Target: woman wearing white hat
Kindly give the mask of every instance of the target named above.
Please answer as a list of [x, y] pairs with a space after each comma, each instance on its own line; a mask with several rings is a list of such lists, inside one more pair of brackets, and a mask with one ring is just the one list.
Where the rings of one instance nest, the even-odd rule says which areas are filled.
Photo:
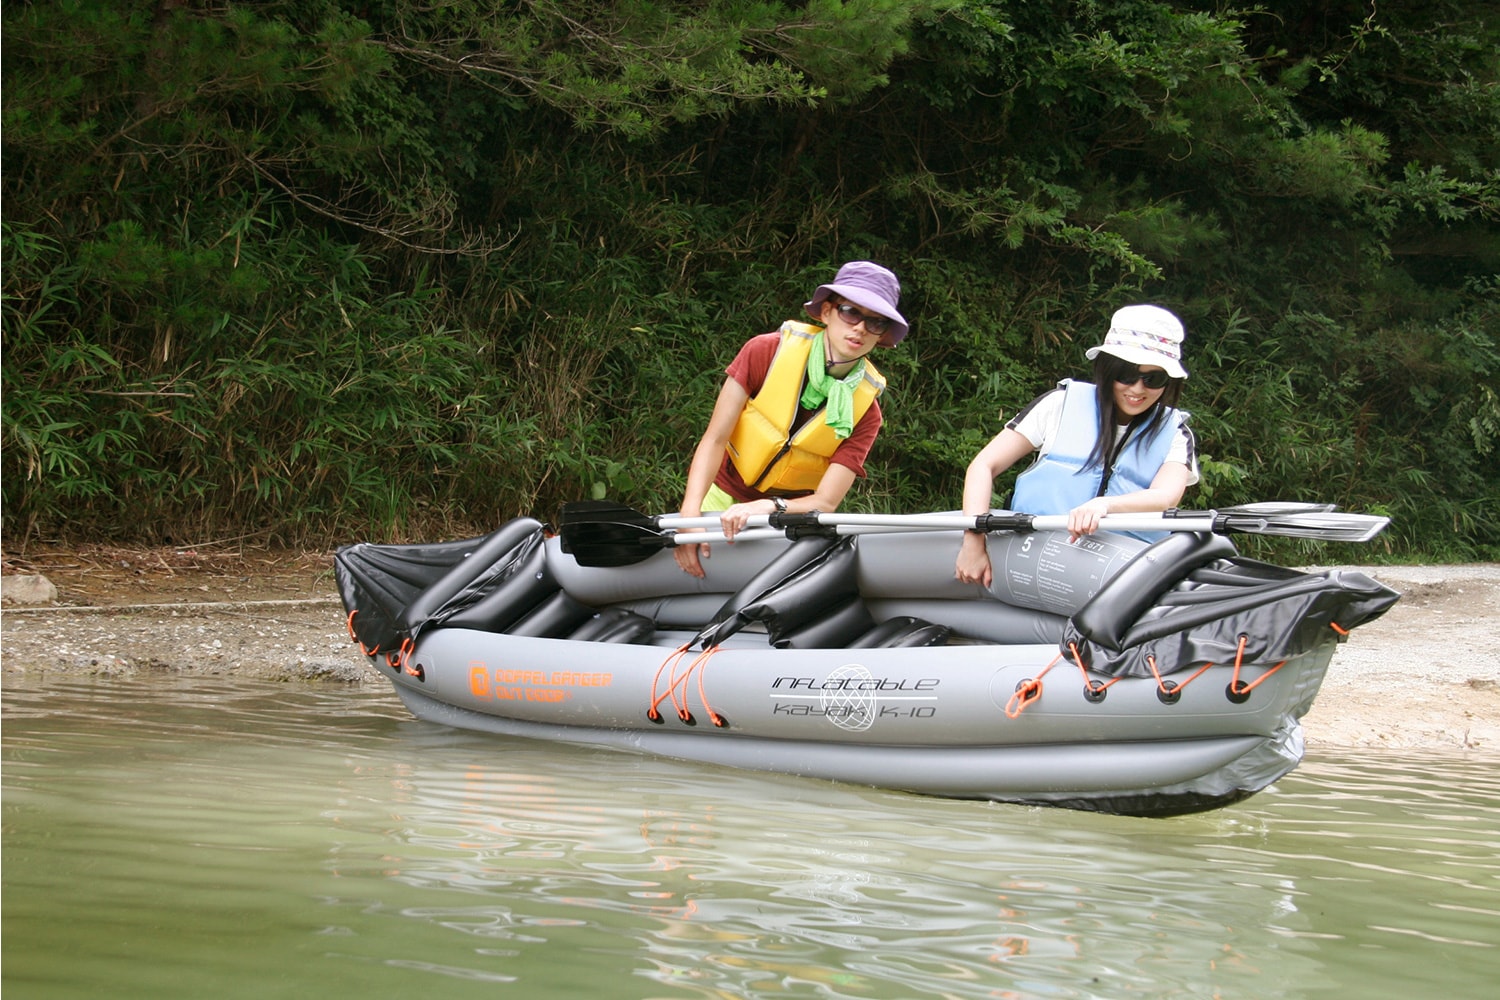
[[[719, 510], [724, 534], [731, 539], [757, 514], [836, 510], [856, 478], [864, 475], [864, 462], [883, 422], [878, 400], [886, 380], [866, 358], [877, 346], [893, 347], [906, 337], [909, 326], [898, 310], [900, 284], [894, 272], [866, 260], [843, 264], [832, 282], [819, 286], [803, 310], [820, 325], [788, 320], [778, 331], [751, 338], [731, 363], [706, 430], [696, 448], [689, 469], [680, 513], [689, 517]], [[709, 555], [709, 545], [679, 544], [672, 551], [682, 571], [703, 578], [702, 556]]]
[[[1094, 383], [1066, 380], [1031, 403], [973, 458], [965, 475], [963, 512], [976, 515], [990, 511], [994, 478], [1034, 451], [1038, 457], [1018, 478], [1011, 509], [1035, 514], [1069, 514], [1068, 527], [1073, 539], [1097, 531], [1101, 517], [1111, 513], [1163, 511], [1179, 503], [1187, 487], [1198, 481], [1195, 438], [1187, 425], [1189, 414], [1176, 408], [1187, 372], [1181, 364], [1182, 324], [1174, 314], [1155, 305], [1132, 305], [1117, 310], [1103, 344], [1085, 352], [1093, 364]], [[993, 575], [983, 532], [965, 532], [954, 572], [959, 580], [989, 586]]]

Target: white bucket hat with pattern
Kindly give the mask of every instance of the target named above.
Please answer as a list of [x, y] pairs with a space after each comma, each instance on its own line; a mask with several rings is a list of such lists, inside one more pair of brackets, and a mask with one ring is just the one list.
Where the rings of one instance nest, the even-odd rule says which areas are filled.
[[1085, 356], [1091, 361], [1102, 351], [1134, 364], [1162, 367], [1172, 378], [1186, 379], [1189, 375], [1181, 363], [1181, 349], [1185, 334], [1181, 321], [1170, 311], [1155, 305], [1142, 304], [1123, 307], [1115, 312], [1103, 344], [1089, 349]]

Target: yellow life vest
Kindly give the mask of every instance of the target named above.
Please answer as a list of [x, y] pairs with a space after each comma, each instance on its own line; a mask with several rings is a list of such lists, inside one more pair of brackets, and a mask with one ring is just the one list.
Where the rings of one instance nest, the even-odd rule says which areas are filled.
[[[814, 412], [793, 435], [790, 429], [797, 413], [812, 344], [821, 327], [789, 319], [780, 329], [781, 341], [760, 391], [749, 400], [731, 435], [727, 451], [745, 484], [764, 493], [814, 491], [841, 441], [826, 422], [824, 408]], [[862, 378], [853, 395], [854, 419], [856, 425], [886, 386], [886, 380], [866, 358]]]

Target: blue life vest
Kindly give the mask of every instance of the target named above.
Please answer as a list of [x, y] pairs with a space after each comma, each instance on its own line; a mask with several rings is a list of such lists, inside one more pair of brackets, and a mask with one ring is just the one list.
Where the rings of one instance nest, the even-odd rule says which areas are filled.
[[[1087, 466], [1097, 438], [1099, 418], [1095, 384], [1064, 379], [1058, 386], [1065, 392], [1060, 425], [1055, 439], [1042, 450], [1029, 468], [1018, 477], [1011, 509], [1034, 514], [1063, 514], [1097, 496], [1127, 494], [1148, 488], [1165, 461], [1178, 430], [1188, 420], [1187, 412], [1168, 408], [1166, 418], [1153, 434], [1143, 435], [1134, 430], [1115, 459], [1107, 486], [1101, 491], [1104, 469], [1101, 465]], [[1127, 532], [1134, 537], [1153, 542], [1167, 536], [1165, 532]]]

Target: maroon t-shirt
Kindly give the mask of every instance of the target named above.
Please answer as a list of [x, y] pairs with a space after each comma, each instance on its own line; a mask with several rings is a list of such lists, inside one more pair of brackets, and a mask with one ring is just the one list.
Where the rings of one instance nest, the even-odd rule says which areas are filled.
[[[752, 398], [762, 389], [782, 336], [774, 331], [749, 339], [726, 369], [726, 373], [743, 387]], [[883, 423], [883, 418], [877, 399], [857, 423], [849, 437], [840, 442], [830, 461], [845, 466], [862, 478], [866, 475], [864, 463]], [[726, 453], [714, 483], [739, 502], [764, 498], [772, 494], [753, 489], [746, 484]], [[794, 423], [794, 430], [816, 411], [799, 407]], [[782, 494], [788, 496], [805, 496], [810, 490]]]

